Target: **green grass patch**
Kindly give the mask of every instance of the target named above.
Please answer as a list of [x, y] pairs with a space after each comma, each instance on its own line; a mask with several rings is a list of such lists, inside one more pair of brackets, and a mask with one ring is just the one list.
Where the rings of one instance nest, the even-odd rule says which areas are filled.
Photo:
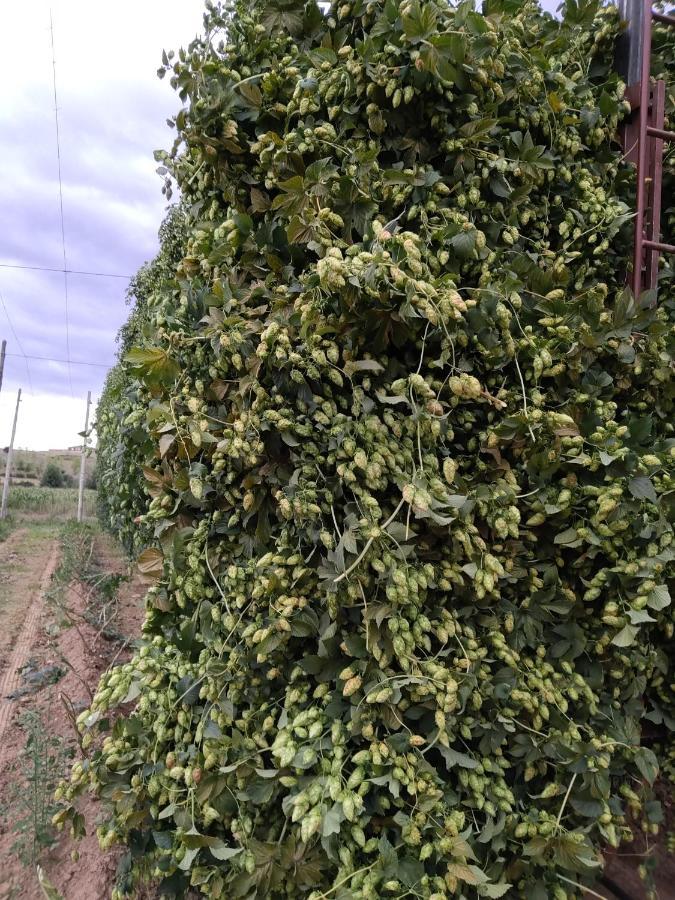
[[[77, 513], [78, 493], [77, 488], [62, 488], [10, 486], [8, 505], [8, 509], [15, 512], [62, 517], [75, 517]], [[92, 490], [84, 490], [84, 510], [85, 518], [95, 515], [96, 492]]]
[[13, 528], [13, 521], [10, 517], [0, 520], [0, 543], [6, 540]]

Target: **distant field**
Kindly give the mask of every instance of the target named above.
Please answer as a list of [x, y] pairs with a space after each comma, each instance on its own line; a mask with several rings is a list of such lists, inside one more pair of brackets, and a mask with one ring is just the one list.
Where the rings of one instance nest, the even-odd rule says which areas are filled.
[[[28, 485], [39, 485], [45, 468], [48, 463], [54, 463], [69, 477], [75, 479], [79, 478], [80, 458], [79, 451], [60, 450], [46, 451], [15, 450], [13, 451], [11, 480], [15, 483], [22, 483]], [[85, 472], [87, 477], [93, 474], [95, 466], [95, 450], [91, 450], [86, 460]], [[0, 449], [0, 486], [3, 482], [7, 455], [4, 449]]]
[[[66, 518], [75, 517], [77, 513], [78, 492], [76, 488], [52, 488], [15, 486], [10, 483], [8, 506], [10, 514], [26, 514], [32, 516], [43, 516], [51, 518]], [[96, 513], [96, 490], [84, 490], [84, 512], [85, 518], [94, 517]]]

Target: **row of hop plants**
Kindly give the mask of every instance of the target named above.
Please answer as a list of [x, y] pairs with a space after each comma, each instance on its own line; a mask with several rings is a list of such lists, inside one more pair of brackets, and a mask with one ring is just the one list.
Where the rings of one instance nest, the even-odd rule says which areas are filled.
[[[133, 289], [138, 302], [99, 412], [99, 469], [110, 521], [151, 581], [141, 644], [131, 660], [105, 675], [92, 704], [79, 718], [86, 754], [62, 789], [59, 822], [79, 824], [76, 798], [89, 787], [109, 801], [109, 819], [97, 829], [104, 848], [120, 841], [130, 849], [116, 895], [156, 878], [165, 894], [234, 898], [578, 898], [602, 877], [602, 854], [643, 832], [653, 841], [663, 815], [653, 785], [672, 748], [673, 525], [673, 281], [665, 269], [658, 304], [624, 289], [631, 251], [634, 178], [616, 138], [629, 107], [612, 58], [620, 24], [616, 9], [588, 0], [565, 3], [557, 20], [529, 0], [486, 0], [485, 4], [365, 0], [319, 7], [313, 0], [206, 4], [203, 35], [161, 65], [182, 102], [172, 150], [157, 154], [167, 193], [180, 188], [183, 218]], [[670, 43], [657, 32], [657, 66], [666, 67]]]
[[[130, 554], [136, 553], [152, 542], [152, 529], [144, 526], [138, 520], [147, 507], [148, 497], [143, 470], [144, 461], [152, 451], [152, 444], [145, 429], [142, 388], [135, 377], [130, 377], [124, 366], [120, 364], [111, 369], [106, 379], [96, 414], [97, 442], [96, 478], [99, 488], [97, 499], [98, 518], [105, 527], [114, 533]], [[143, 266], [131, 281], [126, 297], [133, 306], [130, 316], [118, 333], [118, 354], [121, 359], [136, 345], [152, 339], [152, 318], [154, 305], [161, 301], [161, 292], [174, 280], [176, 267], [182, 257], [182, 247], [188, 226], [185, 211], [179, 204], [170, 208], [159, 230], [160, 249], [155, 259]]]

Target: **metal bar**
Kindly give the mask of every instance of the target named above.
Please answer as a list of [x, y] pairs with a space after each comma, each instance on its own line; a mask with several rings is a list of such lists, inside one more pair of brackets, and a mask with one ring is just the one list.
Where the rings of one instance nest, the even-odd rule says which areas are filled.
[[[652, 136], [649, 149], [651, 182], [649, 186], [650, 200], [650, 220], [646, 236], [652, 241], [660, 241], [661, 231], [662, 180], [663, 168], [663, 140], [657, 136]], [[647, 135], [651, 132], [662, 132], [663, 128], [665, 112], [665, 81], [657, 80], [652, 86]], [[645, 286], [648, 291], [657, 287], [658, 275], [659, 251], [655, 248], [646, 248], [645, 261], [646, 272]]]
[[621, 129], [621, 139], [626, 161], [634, 165], [637, 164], [638, 130], [639, 122], [640, 96], [639, 83], [626, 88], [625, 97], [631, 105], [631, 113], [622, 124]]
[[[653, 241], [661, 241], [661, 208], [663, 173], [663, 139], [658, 135], [651, 135], [651, 172], [652, 180], [651, 187], [652, 203], [650, 228], [647, 237]], [[651, 131], [662, 132], [666, 111], [666, 86], [664, 81], [660, 80], [653, 84], [649, 117], [651, 121], [647, 127], [647, 135]], [[659, 276], [659, 251], [655, 248], [648, 248], [646, 253], [647, 279], [647, 289], [656, 288]]]
[[647, 130], [647, 134], [652, 137], [658, 138], [662, 140], [671, 141], [675, 141], [675, 132], [663, 129], [664, 128], [648, 126]]
[[630, 102], [633, 111], [639, 108], [640, 98], [639, 83], [627, 86], [624, 97]]
[[643, 242], [643, 247], [652, 250], [657, 250], [662, 253], [675, 253], [675, 245], [664, 243], [660, 241], [645, 239]]
[[654, 20], [668, 25], [675, 26], [675, 17], [652, 10], [652, 17]]
[[635, 238], [633, 268], [633, 293], [636, 299], [642, 294], [644, 251], [644, 231], [646, 200], [645, 178], [649, 175], [647, 168], [647, 113], [649, 100], [650, 80], [651, 30], [652, 0], [642, 0], [641, 32], [640, 85], [640, 106], [637, 157], [637, 209], [635, 223]]
[[617, 42], [616, 59], [618, 70], [629, 87], [640, 82], [642, 75], [644, 20], [645, 12], [651, 25], [651, 3], [647, 4], [642, 0], [618, 0], [618, 6], [621, 17], [626, 23], [626, 29], [620, 34]]

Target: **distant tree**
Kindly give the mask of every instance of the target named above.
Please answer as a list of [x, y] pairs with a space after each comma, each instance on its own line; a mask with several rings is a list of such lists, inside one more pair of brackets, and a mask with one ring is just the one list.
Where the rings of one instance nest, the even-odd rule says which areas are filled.
[[95, 490], [97, 489], [97, 479], [96, 470], [92, 470], [86, 477], [85, 485], [86, 489]]
[[41, 480], [41, 486], [55, 488], [64, 487], [65, 477], [63, 471], [56, 463], [50, 462], [45, 468]]

